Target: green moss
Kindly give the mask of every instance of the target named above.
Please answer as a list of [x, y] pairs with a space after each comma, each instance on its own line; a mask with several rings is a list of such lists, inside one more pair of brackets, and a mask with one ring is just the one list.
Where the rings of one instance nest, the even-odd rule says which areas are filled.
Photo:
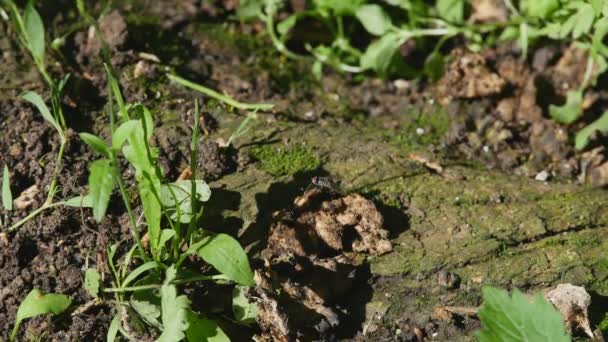
[[[399, 146], [408, 147], [418, 147], [438, 144], [449, 128], [450, 122], [447, 113], [440, 109], [429, 111], [423, 111], [416, 113], [412, 113], [413, 117], [411, 121], [406, 124], [403, 131], [391, 137], [391, 140]], [[423, 130], [422, 134], [419, 134], [419, 129]]]
[[269, 145], [264, 145], [252, 149], [250, 153], [254, 158], [258, 160], [260, 169], [274, 176], [278, 176], [293, 175], [299, 172], [306, 171], [310, 171], [321, 167], [321, 159], [308, 148], [301, 145], [291, 148], [287, 148], [283, 146]]

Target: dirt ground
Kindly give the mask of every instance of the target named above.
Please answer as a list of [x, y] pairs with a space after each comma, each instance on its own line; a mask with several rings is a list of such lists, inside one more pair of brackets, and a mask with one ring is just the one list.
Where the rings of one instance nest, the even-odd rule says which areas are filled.
[[[468, 309], [481, 305], [480, 287], [488, 285], [534, 291], [569, 282], [586, 288], [592, 294], [591, 319], [594, 327], [602, 321], [608, 294], [608, 265], [603, 253], [608, 247], [608, 194], [601, 187], [608, 183], [600, 141], [583, 153], [575, 153], [567, 133], [581, 127], [561, 127], [547, 118], [546, 104], [580, 82], [580, 54], [563, 47], [540, 48], [528, 62], [520, 60], [509, 45], [477, 54], [457, 49], [443, 79], [433, 85], [420, 81], [366, 79], [361, 81], [329, 71], [321, 81], [314, 80], [307, 66], [289, 61], [273, 50], [264, 37], [247, 34], [256, 28], [222, 22], [231, 2], [213, 8], [188, 0], [169, 7], [166, 2], [143, 1], [119, 7], [102, 21], [127, 101], [145, 103], [154, 113], [156, 128], [154, 142], [161, 150], [160, 163], [168, 179], [176, 179], [188, 163], [193, 101], [197, 97], [204, 105], [203, 136], [198, 163], [213, 191], [202, 222], [208, 230], [233, 234], [245, 246], [259, 275], [257, 293], [292, 317], [286, 337], [307, 340], [412, 341], [423, 339], [438, 341], [470, 340], [481, 324]], [[74, 303], [64, 315], [27, 320], [21, 329], [20, 340], [42, 335], [48, 341], [105, 341], [113, 307], [105, 303], [78, 310], [91, 300], [83, 287], [84, 269], [101, 265], [108, 244], [131, 240], [125, 210], [120, 201], [111, 201], [108, 218], [98, 226], [86, 210], [58, 207], [45, 212], [13, 233], [0, 236], [0, 339], [8, 339], [19, 303], [32, 288], [69, 295]], [[33, 198], [12, 212], [0, 211], [2, 222], [13, 224], [44, 202], [59, 144], [58, 136], [33, 108], [17, 98], [23, 90], [36, 90], [48, 96], [45, 86], [4, 20], [0, 22], [0, 161], [11, 170], [11, 188], [16, 198], [29, 189]], [[52, 74], [72, 74], [63, 105], [70, 131], [57, 198], [69, 198], [86, 192], [88, 164], [97, 157], [79, 138], [76, 132], [93, 132], [107, 138], [106, 83], [96, 43], [84, 28], [69, 36], [66, 46], [52, 54]], [[249, 131], [230, 148], [221, 147], [246, 114], [171, 83], [164, 74], [169, 70], [246, 102], [276, 103], [273, 111], [259, 114]], [[234, 340], [245, 340], [256, 334], [271, 338], [280, 335], [278, 315], [263, 307], [259, 326], [239, 327], [225, 320], [222, 312], [211, 313]], [[57, 0], [41, 4], [40, 12], [52, 33], [59, 33], [77, 20], [72, 3]], [[183, 288], [201, 293], [197, 309], [209, 311], [209, 303], [221, 302], [211, 289]], [[312, 229], [302, 236], [297, 227], [320, 225], [340, 225], [340, 230]], [[606, 93], [590, 94], [588, 106], [604, 107]], [[313, 183], [326, 179], [334, 181], [336, 189], [320, 188]], [[278, 286], [289, 295], [272, 297]]]

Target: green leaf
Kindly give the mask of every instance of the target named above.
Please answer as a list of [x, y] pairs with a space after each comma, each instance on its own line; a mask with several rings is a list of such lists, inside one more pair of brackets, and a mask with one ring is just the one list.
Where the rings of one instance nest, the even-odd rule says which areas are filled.
[[142, 264], [132, 271], [129, 274], [124, 280], [121, 285], [122, 287], [126, 287], [139, 276], [145, 272], [149, 270], [158, 268], [159, 267], [157, 262], [155, 261], [149, 261], [149, 262]]
[[548, 302], [544, 298], [540, 293], [536, 295], [534, 302], [530, 302], [526, 296], [516, 289], [511, 297], [505, 290], [489, 287], [483, 287], [484, 304], [479, 313], [483, 328], [476, 333], [480, 342], [493, 342], [497, 341], [506, 342], [531, 341], [540, 342], [565, 342], [570, 341], [570, 337], [565, 333], [565, 328], [561, 314]]
[[103, 219], [107, 210], [112, 191], [116, 182], [114, 170], [110, 160], [102, 159], [93, 162], [90, 166], [90, 172], [88, 180], [90, 190], [90, 194], [93, 204], [93, 216], [97, 222], [101, 222]]
[[149, 324], [158, 328], [162, 328], [162, 324], [160, 322], [161, 313], [161, 309], [159, 305], [156, 305], [148, 301], [143, 301], [132, 299], [129, 302], [131, 306], [144, 321]]
[[48, 122], [61, 134], [63, 132], [60, 126], [52, 115], [47, 106], [39, 94], [31, 91], [28, 91], [21, 94], [21, 97], [34, 105], [39, 111], [42, 115], [44, 119]]
[[116, 130], [113, 134], [112, 139], [112, 148], [117, 150], [120, 149], [125, 142], [131, 135], [137, 126], [141, 124], [140, 120], [130, 120], [121, 124]]
[[15, 326], [11, 335], [11, 341], [14, 340], [21, 322], [25, 319], [41, 315], [48, 314], [58, 315], [67, 309], [71, 305], [71, 300], [68, 296], [56, 294], [45, 294], [36, 288], [29, 293], [20, 305], [17, 312]]
[[350, 16], [354, 15], [361, 4], [365, 2], [365, 0], [343, 0], [339, 1], [333, 0], [313, 0], [314, 7], [322, 11], [332, 11], [335, 15], [340, 16]]
[[396, 33], [387, 33], [369, 45], [360, 60], [360, 66], [364, 69], [370, 69], [376, 71], [383, 79], [391, 73], [391, 69], [394, 64], [394, 60], [397, 55], [400, 46], [406, 39]]
[[157, 340], [157, 342], [177, 342], [186, 337], [185, 332], [189, 325], [187, 316], [190, 305], [188, 298], [184, 295], [178, 296], [176, 286], [170, 283], [176, 278], [176, 270], [174, 266], [167, 268], [165, 280], [160, 290], [161, 296], [161, 312], [163, 328], [162, 334]]
[[262, 0], [241, 0], [239, 3], [239, 7], [236, 12], [236, 16], [239, 20], [246, 21], [258, 18], [261, 14], [264, 1]]
[[120, 326], [120, 318], [119, 314], [118, 314], [114, 316], [113, 320], [112, 320], [107, 333], [106, 341], [109, 342], [114, 342], [118, 333]]
[[80, 138], [91, 148], [105, 157], [109, 157], [110, 156], [110, 152], [108, 148], [104, 142], [98, 137], [94, 135], [89, 133], [84, 132], [79, 134]]
[[24, 22], [30, 50], [34, 59], [41, 63], [44, 63], [45, 45], [45, 35], [44, 26], [41, 17], [34, 7], [32, 1], [29, 1], [24, 10]]
[[280, 22], [277, 26], [277, 32], [282, 36], [284, 36], [296, 23], [298, 18], [298, 14], [293, 14], [288, 17]]
[[85, 208], [93, 208], [93, 201], [90, 195], [85, 195], [87, 196], [78, 196], [68, 199], [61, 204], [72, 207]]
[[567, 92], [567, 100], [565, 104], [561, 106], [551, 105], [549, 107], [549, 112], [551, 117], [556, 121], [560, 123], [569, 124], [575, 121], [579, 118], [582, 113], [583, 97], [583, 91], [577, 90]]
[[440, 17], [444, 19], [449, 22], [456, 23], [462, 23], [464, 20], [464, 12], [465, 0], [437, 0], [436, 5], [437, 11]]
[[527, 16], [540, 18], [543, 19], [548, 19], [553, 12], [559, 8], [560, 4], [559, 0], [522, 0], [520, 5], [523, 11]]
[[233, 302], [232, 303], [232, 309], [235, 319], [240, 322], [247, 324], [254, 323], [256, 319], [257, 315], [257, 304], [249, 300], [245, 295], [246, 287], [240, 286], [235, 286], [232, 293]]
[[204, 319], [189, 309], [187, 317], [189, 324], [186, 334], [188, 342], [198, 342], [202, 341], [211, 342], [230, 342], [230, 340], [226, 334], [222, 330], [215, 321]]
[[572, 33], [574, 39], [578, 39], [580, 37], [584, 34], [589, 33], [594, 21], [595, 15], [593, 8], [590, 4], [586, 3], [581, 3], [577, 7], [579, 8], [574, 16], [576, 18]]
[[443, 75], [444, 71], [444, 56], [437, 51], [434, 51], [426, 58], [424, 66], [424, 71], [428, 78], [432, 81], [436, 81], [440, 79]]
[[97, 269], [90, 268], [85, 271], [85, 276], [84, 287], [88, 294], [97, 299], [99, 296], [99, 289], [100, 285], [101, 277]]
[[367, 4], [359, 7], [356, 12], [356, 16], [361, 23], [368, 32], [374, 35], [380, 36], [387, 32], [392, 26], [391, 19], [386, 13], [381, 6], [374, 4]]
[[[166, 185], [162, 185], [160, 195], [161, 201], [166, 208], [173, 220], [177, 220], [177, 209], [179, 208], [180, 212], [180, 216], [179, 218], [181, 223], [189, 223], [196, 213], [192, 214], [191, 197], [191, 180], [184, 180], [171, 183]], [[211, 192], [209, 187], [203, 180], [195, 180], [197, 202], [205, 202], [210, 198]]]
[[253, 275], [248, 260], [247, 256], [237, 240], [226, 234], [218, 234], [210, 238], [208, 243], [202, 246], [197, 252], [200, 257], [230, 279], [241, 285], [250, 286], [254, 286]]
[[12, 195], [10, 187], [10, 175], [8, 167], [5, 164], [3, 169], [2, 186], [2, 204], [5, 209], [9, 211], [13, 209], [13, 202]]
[[[136, 291], [131, 297], [129, 301], [130, 305], [145, 322], [161, 330], [162, 330], [161, 317], [161, 302], [160, 293], [155, 290], [146, 290], [142, 291]], [[157, 284], [161, 281], [159, 277], [156, 273], [149, 273], [148, 275], [137, 282], [137, 286], [153, 284]]]
[[576, 134], [575, 141], [575, 148], [578, 150], [582, 150], [588, 145], [590, 137], [596, 132], [604, 133], [608, 132], [608, 110], [602, 114], [602, 116], [592, 123], [582, 129]]

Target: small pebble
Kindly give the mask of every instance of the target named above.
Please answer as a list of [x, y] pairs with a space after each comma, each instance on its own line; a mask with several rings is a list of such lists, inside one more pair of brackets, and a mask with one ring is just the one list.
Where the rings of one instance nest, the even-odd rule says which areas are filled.
[[419, 135], [423, 135], [425, 132], [424, 128], [419, 128], [421, 127], [417, 128], [416, 129], [416, 134]]

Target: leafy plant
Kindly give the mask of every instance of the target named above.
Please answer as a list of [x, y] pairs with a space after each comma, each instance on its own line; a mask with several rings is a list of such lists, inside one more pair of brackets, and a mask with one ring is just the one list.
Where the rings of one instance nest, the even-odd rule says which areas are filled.
[[69, 78], [69, 74], [59, 79], [52, 78], [48, 72], [45, 57], [45, 29], [41, 18], [34, 6], [34, 1], [28, 1], [22, 15], [13, 0], [0, 0], [0, 5], [7, 8], [12, 20], [13, 27], [22, 46], [28, 51], [41, 75], [47, 84], [50, 90], [51, 109], [48, 108], [44, 100], [39, 94], [30, 91], [23, 93], [21, 97], [36, 107], [46, 121], [56, 130], [60, 140], [60, 144], [46, 200], [41, 206], [16, 223], [8, 228], [9, 232], [14, 231], [43, 211], [55, 206], [54, 197], [58, 189], [57, 180], [62, 167], [63, 154], [67, 143], [66, 132], [67, 128], [61, 104], [62, 93]]
[[566, 334], [562, 316], [541, 294], [537, 294], [532, 302], [521, 292], [515, 289], [510, 297], [506, 291], [488, 286], [483, 288], [484, 303], [479, 315], [483, 326], [481, 330], [476, 333], [480, 342], [501, 341], [527, 341], [550, 342], [570, 341], [570, 337]]
[[[178, 285], [199, 281], [227, 280], [246, 286], [253, 286], [253, 275], [245, 253], [237, 241], [229, 235], [212, 233], [201, 229], [198, 224], [202, 211], [202, 203], [210, 199], [211, 191], [204, 181], [196, 178], [196, 148], [198, 141], [198, 123], [200, 112], [196, 103], [191, 152], [192, 179], [167, 183], [157, 163], [158, 151], [149, 144], [154, 128], [152, 113], [142, 104], [125, 104], [118, 86], [112, 86], [115, 81], [108, 67], [107, 71], [110, 98], [109, 113], [114, 116], [113, 103], [118, 105], [118, 115], [122, 123], [111, 131], [110, 144], [90, 133], [81, 133], [81, 139], [103, 157], [91, 164], [89, 177], [90, 197], [95, 220], [102, 221], [111, 200], [113, 191], [117, 185], [127, 211], [135, 244], [126, 255], [120, 268], [114, 264], [116, 245], [107, 252], [115, 287], [103, 288], [97, 270], [91, 269], [86, 271], [85, 286], [91, 296], [102, 299], [102, 293], [114, 293], [117, 301], [129, 308], [129, 319], [142, 322], [160, 331], [160, 336], [157, 341], [178, 341], [185, 337], [211, 333], [215, 336], [225, 336], [216, 324], [212, 330], [205, 324], [206, 320], [191, 311], [188, 297], [178, 294]], [[146, 234], [149, 247], [145, 247], [126, 187], [119, 168], [119, 151], [136, 170], [137, 188], [147, 228]], [[188, 257], [194, 255], [215, 268], [220, 273], [215, 275], [201, 274], [198, 268], [184, 264]], [[128, 337], [127, 329], [122, 329], [120, 320], [108, 333], [108, 339], [113, 339], [118, 332]], [[128, 273], [131, 263], [139, 259], [144, 262]]]
[[[387, 0], [381, 4], [370, 0], [342, 1], [314, 0], [306, 10], [293, 13], [288, 16], [278, 14], [285, 6], [286, 0], [243, 0], [236, 16], [241, 20], [261, 19], [266, 25], [266, 30], [275, 48], [289, 58], [311, 61], [314, 74], [320, 77], [323, 64], [339, 71], [353, 73], [372, 72], [384, 78], [392, 76], [409, 77], [427, 76], [431, 81], [441, 78], [446, 57], [441, 54], [441, 47], [451, 39], [464, 36], [470, 49], [479, 50], [504, 41], [513, 41], [519, 44], [523, 59], [527, 56], [529, 48], [541, 39], [550, 39], [573, 44], [588, 52], [587, 68], [581, 85], [567, 94], [567, 101], [562, 105], [551, 105], [549, 111], [555, 121], [566, 124], [573, 123], [583, 115], [582, 101], [584, 90], [595, 83], [598, 76], [606, 71], [608, 64], [608, 46], [603, 42], [608, 30], [608, 2], [596, 0], [521, 0], [514, 5], [511, 1], [505, 1], [509, 16], [504, 22], [475, 24], [467, 19], [469, 2], [465, 0], [437, 0], [433, 2], [418, 0], [401, 1]], [[303, 42], [308, 54], [299, 54], [288, 49], [287, 44], [298, 24], [305, 20], [315, 20], [324, 26], [331, 43]], [[400, 46], [408, 41], [415, 41], [418, 49], [427, 54], [423, 68], [407, 64], [399, 52]], [[608, 123], [606, 119], [597, 121], [577, 137], [576, 149], [581, 149], [586, 146], [591, 132], [608, 130]], [[369, 36], [369, 43], [360, 46], [362, 28]], [[277, 17], [283, 18], [278, 22], [274, 22]], [[354, 40], [360, 41], [355, 47]]]
[[15, 325], [9, 340], [14, 341], [21, 323], [25, 319], [41, 315], [48, 314], [58, 315], [67, 309], [71, 303], [71, 299], [65, 295], [53, 294], [43, 294], [40, 290], [35, 288], [29, 293], [20, 305], [17, 312]]

